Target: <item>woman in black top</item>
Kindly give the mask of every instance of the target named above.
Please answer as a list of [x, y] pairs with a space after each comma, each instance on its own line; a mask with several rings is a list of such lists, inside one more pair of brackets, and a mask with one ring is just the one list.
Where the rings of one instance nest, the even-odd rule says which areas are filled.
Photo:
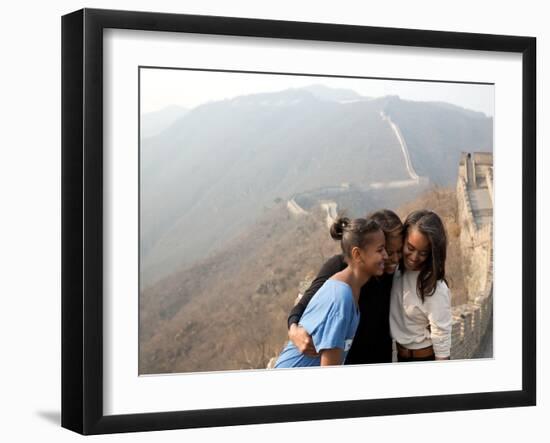
[[[360, 322], [356, 332], [352, 346], [347, 356], [345, 364], [385, 363], [392, 361], [392, 342], [389, 326], [389, 317], [390, 295], [393, 276], [401, 257], [403, 224], [397, 215], [392, 211], [385, 209], [376, 212], [368, 216], [379, 223], [386, 237], [386, 248], [388, 259], [385, 263], [384, 275], [378, 278], [372, 278], [362, 287], [359, 300]], [[289, 338], [302, 353], [312, 356], [317, 355], [311, 338], [305, 330], [299, 325], [299, 321], [308, 303], [325, 281], [333, 275], [347, 267], [343, 255], [339, 254], [332, 257], [324, 264], [318, 274], [300, 300], [292, 310], [288, 318]]]

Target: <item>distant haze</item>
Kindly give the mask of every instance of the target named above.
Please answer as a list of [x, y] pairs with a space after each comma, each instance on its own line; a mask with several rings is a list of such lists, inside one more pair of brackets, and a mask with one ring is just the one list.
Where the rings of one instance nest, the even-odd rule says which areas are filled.
[[187, 111], [186, 109], [176, 105], [170, 105], [158, 111], [147, 113], [141, 115], [141, 126], [140, 128], [142, 137], [150, 137], [158, 134], [169, 127], [180, 118], [184, 116]]
[[490, 117], [494, 117], [494, 85], [415, 81], [389, 80], [358, 78], [342, 78], [265, 74], [236, 73], [154, 68], [142, 68], [140, 72], [141, 113], [155, 112], [173, 105], [189, 109], [208, 102], [230, 99], [238, 96], [266, 92], [276, 92], [291, 88], [300, 88], [314, 84], [321, 84], [328, 87], [352, 90], [364, 97], [380, 97], [390, 95], [396, 95], [405, 100], [428, 102], [447, 102], [471, 110], [481, 112]]
[[[290, 88], [278, 92], [250, 93], [236, 98], [212, 102], [190, 109], [154, 137], [142, 137], [140, 154], [141, 204], [141, 282], [144, 287], [183, 266], [189, 266], [223, 248], [227, 241], [242, 232], [275, 203], [294, 199], [310, 207], [320, 200], [333, 200], [339, 208], [363, 214], [381, 206], [396, 207], [405, 200], [411, 200], [430, 183], [442, 186], [453, 186], [456, 182], [458, 164], [462, 151], [492, 151], [492, 117], [443, 102], [424, 102], [403, 100], [394, 95], [381, 98], [365, 98], [349, 88], [332, 88], [319, 84], [299, 88]], [[381, 193], [381, 185], [388, 189]]]

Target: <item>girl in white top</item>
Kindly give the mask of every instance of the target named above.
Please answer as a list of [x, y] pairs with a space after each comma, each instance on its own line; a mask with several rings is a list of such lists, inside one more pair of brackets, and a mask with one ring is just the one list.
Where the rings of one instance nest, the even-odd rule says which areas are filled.
[[452, 321], [450, 292], [445, 279], [445, 267], [447, 239], [443, 223], [438, 215], [429, 210], [420, 210], [410, 214], [405, 221], [402, 265], [394, 274], [390, 306], [390, 331], [397, 344], [398, 361], [417, 361], [450, 359]]

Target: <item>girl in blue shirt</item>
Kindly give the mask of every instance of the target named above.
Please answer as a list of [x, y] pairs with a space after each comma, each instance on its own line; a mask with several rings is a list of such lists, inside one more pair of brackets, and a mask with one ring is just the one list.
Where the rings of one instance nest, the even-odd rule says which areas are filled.
[[350, 219], [342, 217], [336, 220], [332, 226], [330, 232], [333, 239], [340, 240], [342, 251], [348, 266], [328, 279], [309, 303], [300, 320], [300, 324], [312, 338], [314, 346], [319, 355], [315, 357], [303, 355], [290, 340], [277, 359], [275, 368], [338, 365], [343, 363], [352, 343], [359, 321], [358, 301], [361, 288], [372, 276], [381, 276], [384, 271], [384, 262], [387, 258], [385, 247], [385, 236], [378, 223], [371, 219]]

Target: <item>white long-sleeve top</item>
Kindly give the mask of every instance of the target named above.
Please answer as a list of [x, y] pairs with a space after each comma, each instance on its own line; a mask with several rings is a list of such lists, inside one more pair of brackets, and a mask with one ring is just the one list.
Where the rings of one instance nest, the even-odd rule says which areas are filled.
[[444, 281], [438, 281], [435, 292], [432, 296], [425, 296], [423, 304], [421, 297], [417, 293], [417, 279], [420, 271], [401, 271], [397, 269], [394, 275], [390, 303], [390, 329], [392, 337], [401, 345], [409, 349], [420, 349], [433, 345], [435, 357], [450, 357], [452, 323], [450, 290]]

